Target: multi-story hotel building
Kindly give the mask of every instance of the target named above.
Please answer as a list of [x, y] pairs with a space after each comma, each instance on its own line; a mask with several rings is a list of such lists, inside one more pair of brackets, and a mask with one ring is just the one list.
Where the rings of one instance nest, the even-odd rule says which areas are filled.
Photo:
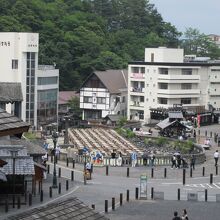
[[[59, 72], [55, 68], [48, 70], [40, 67], [38, 71], [38, 59], [39, 37], [38, 33], [25, 33], [5, 32], [0, 34], [0, 54], [1, 58], [0, 69], [0, 83], [18, 83], [21, 88], [22, 95], [23, 99], [20, 99], [20, 103], [16, 102], [16, 105], [12, 102], [5, 105], [6, 110], [10, 113], [15, 112], [19, 112], [19, 116], [25, 121], [29, 123], [36, 128], [41, 124], [38, 124], [39, 120], [42, 116], [42, 111], [45, 111], [45, 117], [47, 113], [46, 109], [50, 109], [53, 108], [48, 100], [51, 99], [51, 91], [54, 98], [56, 97], [56, 104], [57, 102], [59, 81]], [[51, 112], [51, 114], [56, 114], [56, 123], [57, 121], [57, 104], [56, 105], [56, 111]], [[39, 118], [38, 117], [38, 109], [41, 108], [39, 111]], [[42, 103], [44, 102], [45, 106]]]
[[186, 107], [199, 106], [205, 106], [207, 109], [209, 104], [216, 108], [220, 108], [220, 63], [210, 61], [206, 61], [199, 59], [195, 59], [188, 62], [184, 61], [184, 53], [183, 49], [174, 49], [161, 47], [159, 48], [145, 48], [145, 62], [130, 62], [128, 66], [128, 108], [127, 112], [128, 119], [149, 122], [150, 118], [150, 109], [159, 107], [166, 108], [172, 107], [175, 104], [180, 104]]

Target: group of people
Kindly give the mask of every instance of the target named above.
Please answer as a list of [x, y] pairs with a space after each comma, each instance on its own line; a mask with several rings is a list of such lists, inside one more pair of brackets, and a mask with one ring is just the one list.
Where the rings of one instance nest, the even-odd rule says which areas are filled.
[[142, 156], [143, 160], [143, 165], [146, 166], [147, 166], [148, 160], [149, 162], [149, 164], [150, 166], [154, 166], [156, 157], [155, 158], [155, 154], [152, 152], [148, 152], [145, 150]]
[[122, 166], [122, 155], [120, 151], [117, 156], [116, 151], [117, 150], [113, 150], [113, 152], [111, 154], [110, 165], [113, 166]]
[[[171, 169], [175, 168], [177, 169], [182, 167], [183, 168], [188, 168], [188, 164], [187, 159], [183, 157], [180, 153], [181, 152], [177, 152], [173, 154], [171, 158]], [[195, 168], [195, 164], [196, 158], [194, 154], [192, 154], [190, 158], [190, 168], [196, 169]]]
[[174, 212], [174, 216], [172, 220], [189, 220], [186, 209], [183, 209], [181, 218], [180, 216], [179, 216], [177, 211]]

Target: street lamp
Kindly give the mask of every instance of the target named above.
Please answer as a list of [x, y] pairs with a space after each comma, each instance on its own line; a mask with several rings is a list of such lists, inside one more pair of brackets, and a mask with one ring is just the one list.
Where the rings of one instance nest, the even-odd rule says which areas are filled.
[[56, 147], [58, 136], [57, 132], [55, 130], [52, 135], [52, 137], [54, 145], [53, 153], [54, 155], [54, 163], [53, 178], [53, 183], [52, 188], [57, 188], [57, 183], [56, 168]]
[[15, 206], [15, 175], [16, 177], [15, 168], [15, 160], [18, 155], [18, 153], [19, 149], [14, 149], [16, 148], [12, 149], [11, 150], [11, 154], [13, 161], [13, 209]]
[[69, 123], [71, 120], [70, 116], [65, 116], [64, 115], [63, 120], [65, 123], [65, 133], [64, 140], [64, 144], [69, 144], [69, 140], [68, 133]]

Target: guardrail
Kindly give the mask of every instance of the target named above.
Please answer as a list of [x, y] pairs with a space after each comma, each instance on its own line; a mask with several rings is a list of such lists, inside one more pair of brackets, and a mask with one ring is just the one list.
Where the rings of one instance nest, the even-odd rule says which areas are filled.
[[[155, 155], [154, 165], [157, 166], [167, 166], [171, 165], [171, 159], [172, 155]], [[199, 148], [198, 151], [203, 151], [196, 154], [195, 153], [195, 158], [196, 164], [200, 164], [205, 162], [206, 160], [206, 158], [204, 150], [198, 145], [195, 147]], [[90, 157], [91, 156], [80, 155], [76, 155], [75, 158], [72, 158], [77, 162], [75, 163], [80, 163], [82, 164], [91, 160]], [[98, 164], [103, 166], [107, 165], [111, 165], [111, 157], [109, 156], [104, 156], [102, 161]], [[131, 160], [130, 156], [123, 156], [122, 159], [122, 166], [128, 166], [131, 164]], [[140, 155], [137, 159], [137, 166], [145, 166], [143, 158]], [[71, 160], [71, 158], [66, 155], [68, 154], [66, 153], [61, 153], [60, 156], [60, 160], [62, 160], [66, 161], [67, 160], [67, 156]], [[185, 159], [189, 161], [191, 156], [190, 154], [186, 154], [182, 155]], [[150, 158], [147, 158], [146, 163], [147, 166], [151, 166], [151, 162]]]

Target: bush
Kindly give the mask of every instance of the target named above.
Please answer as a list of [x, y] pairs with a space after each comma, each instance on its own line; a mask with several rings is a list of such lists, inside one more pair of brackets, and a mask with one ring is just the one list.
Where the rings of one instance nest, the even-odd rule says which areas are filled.
[[35, 140], [37, 138], [35, 134], [30, 132], [26, 132], [22, 135], [24, 135], [24, 137], [30, 140]]
[[168, 140], [164, 137], [160, 137], [156, 139], [156, 143], [159, 147], [163, 147], [164, 145], [168, 143]]
[[150, 138], [145, 138], [144, 141], [145, 145], [150, 145], [154, 144], [154, 141]]

